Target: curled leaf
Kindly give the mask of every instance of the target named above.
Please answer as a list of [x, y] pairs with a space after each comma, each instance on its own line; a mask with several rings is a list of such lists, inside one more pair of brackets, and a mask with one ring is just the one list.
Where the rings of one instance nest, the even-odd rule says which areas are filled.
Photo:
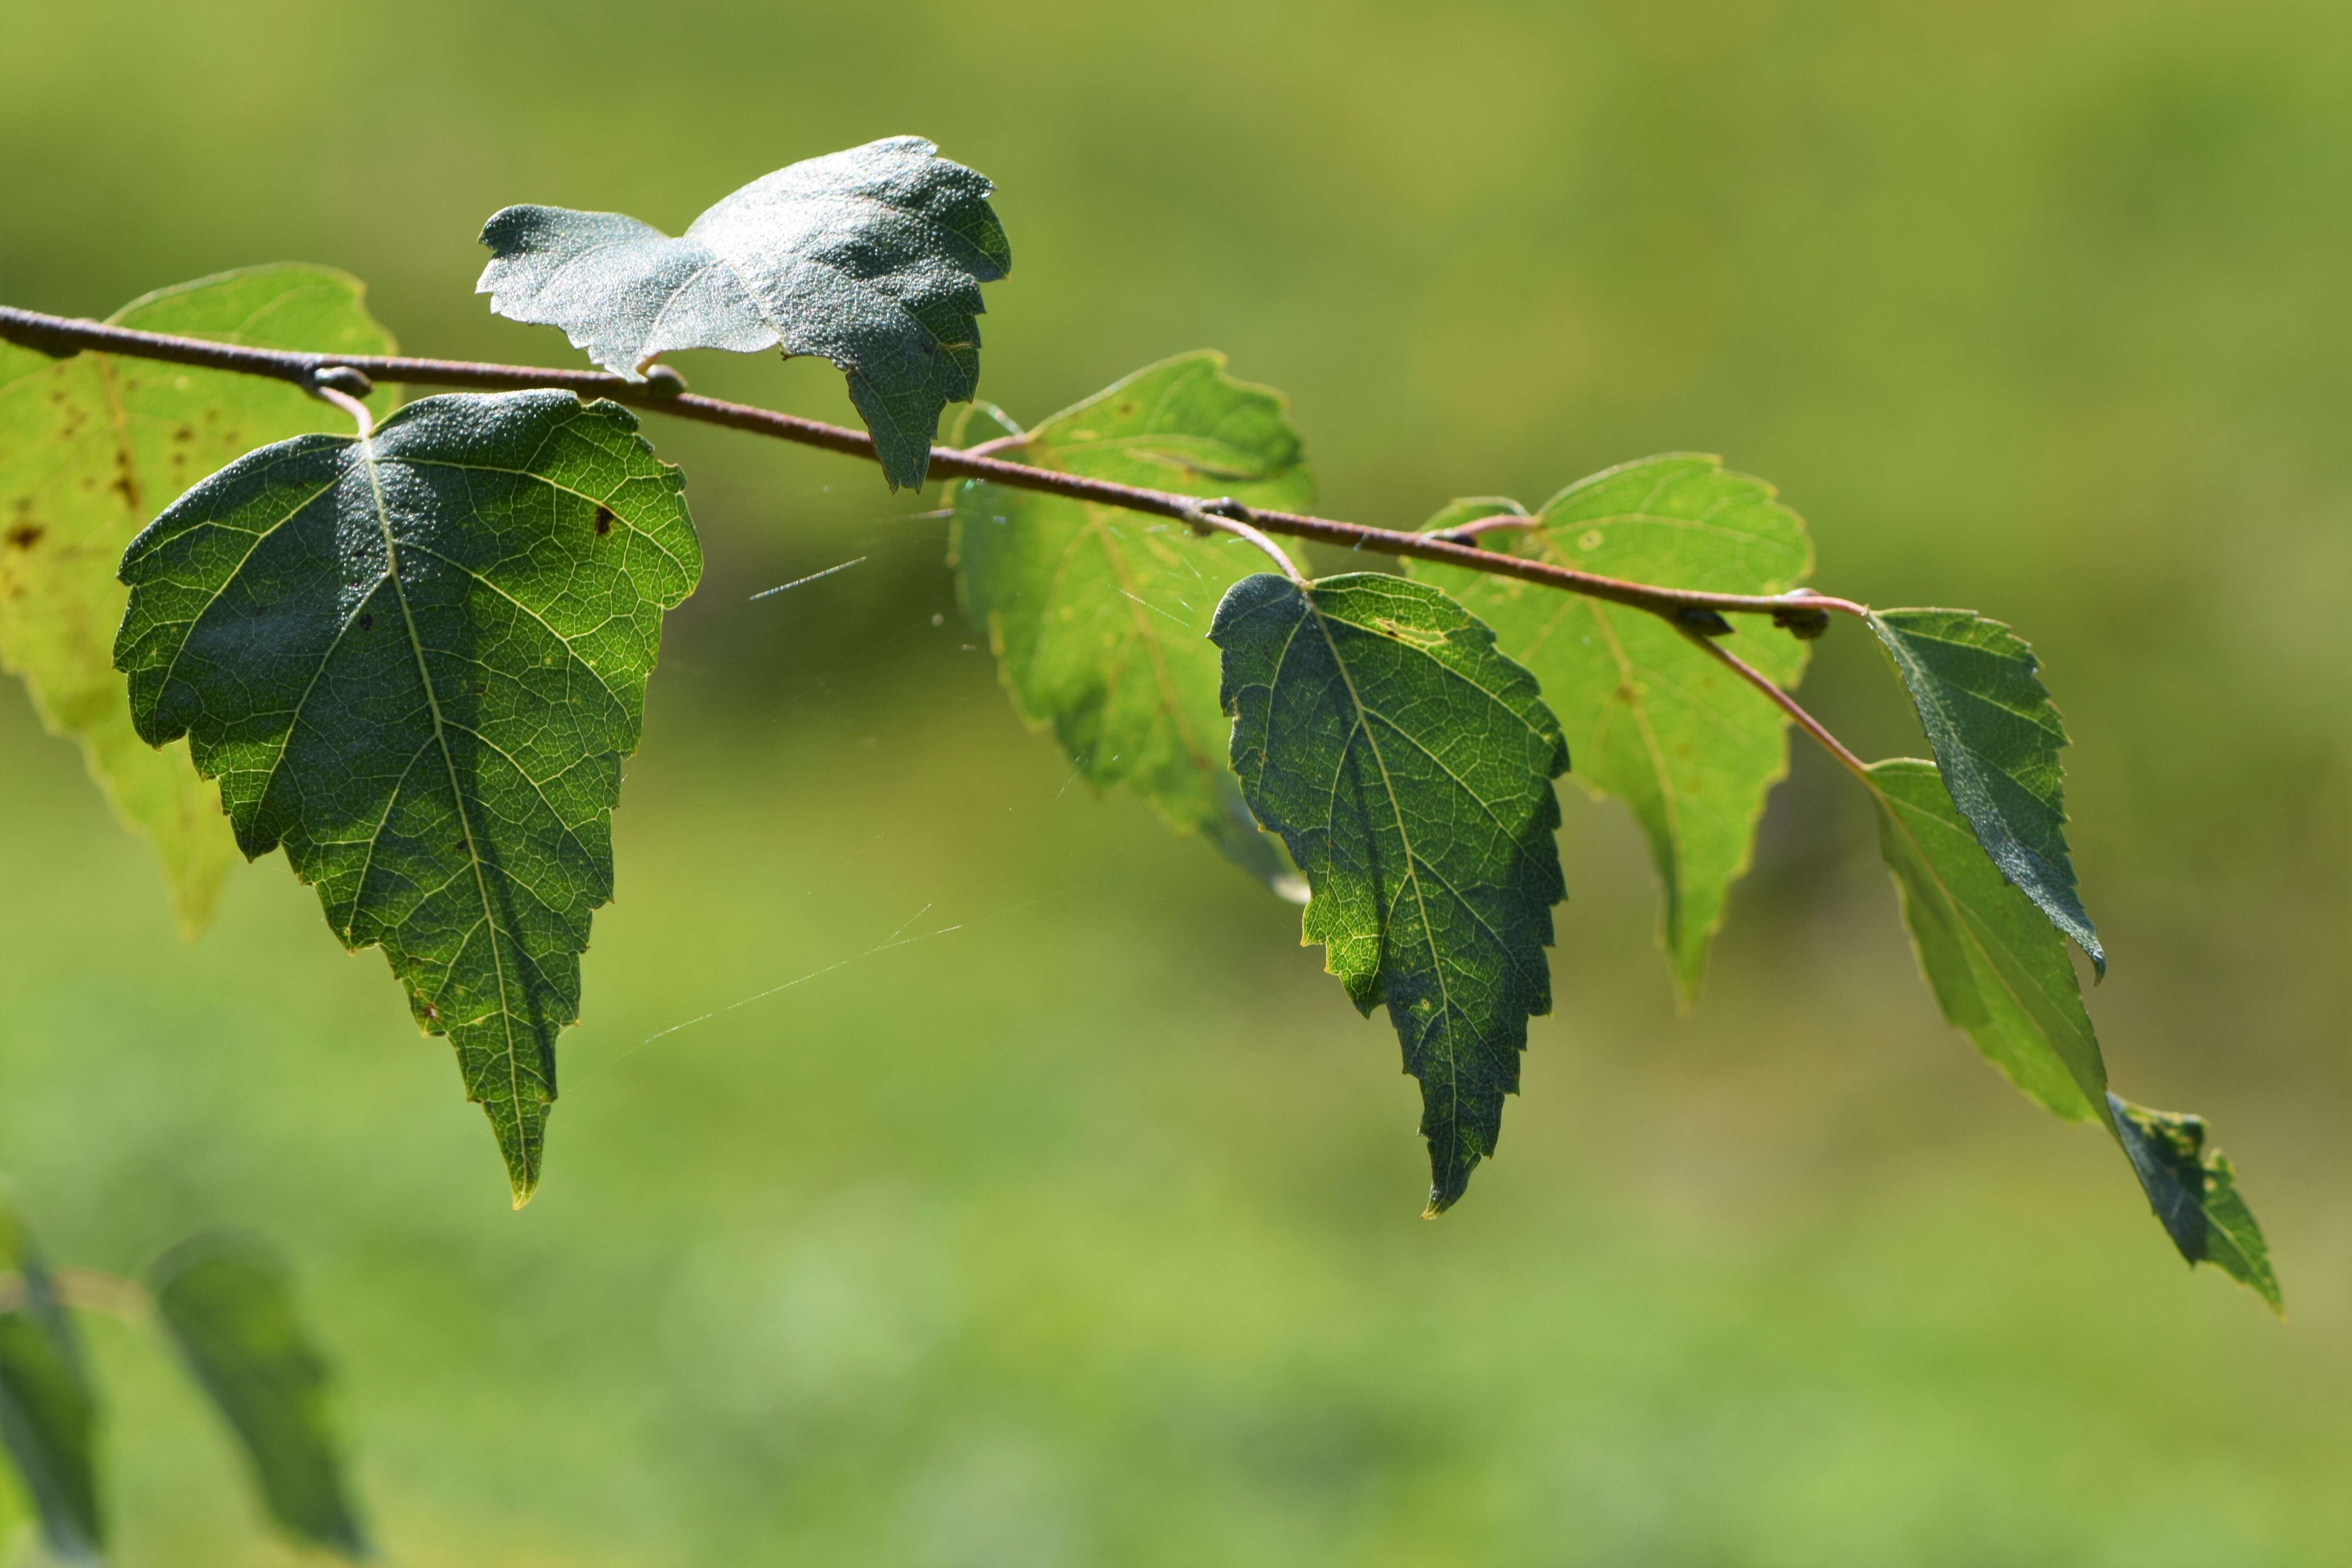
[[2115, 1130], [2155, 1212], [2188, 1262], [2210, 1262], [2262, 1296], [2274, 1310], [2283, 1312], [2283, 1298], [2260, 1227], [2236, 1189], [2234, 1166], [2221, 1151], [2205, 1147], [2206, 1124], [2200, 1115], [2157, 1111], [2129, 1103], [2110, 1092], [2105, 1103]]
[[987, 199], [993, 186], [981, 174], [937, 156], [933, 143], [903, 135], [793, 164], [746, 185], [712, 205], [675, 238], [627, 215], [531, 205], [507, 207], [488, 219], [479, 238], [495, 254], [478, 284], [497, 312], [520, 321], [558, 326], [601, 366], [634, 380], [661, 352], [701, 347], [746, 352], [780, 345], [786, 355], [821, 355], [844, 371], [892, 488], [920, 486], [944, 404], [971, 399], [978, 382], [982, 285], [1003, 277], [1011, 266], [1010, 245]]

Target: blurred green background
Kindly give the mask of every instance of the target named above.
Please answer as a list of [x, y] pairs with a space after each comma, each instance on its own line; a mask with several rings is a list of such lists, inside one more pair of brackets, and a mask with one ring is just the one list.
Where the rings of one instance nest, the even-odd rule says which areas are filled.
[[[1644, 857], [1622, 813], [1567, 790], [1557, 1016], [1538, 1021], [1499, 1156], [1444, 1222], [1423, 1224], [1416, 1098], [1384, 1021], [1359, 1021], [1280, 905], [1127, 799], [1095, 800], [1012, 715], [940, 570], [943, 524], [844, 460], [664, 423], [648, 431], [688, 471], [711, 566], [669, 636], [616, 827], [620, 899], [599, 917], [541, 1197], [518, 1216], [443, 1044], [419, 1040], [378, 956], [344, 956], [278, 858], [238, 873], [214, 933], [183, 949], [152, 866], [12, 686], [0, 694], [0, 1155], [58, 1255], [122, 1270], [196, 1224], [247, 1225], [289, 1248], [340, 1365], [363, 1483], [391, 1563], [1014, 1564], [2342, 1564], [2352, 1549], [2352, 1071], [2347, 1071], [2352, 782], [2351, 16], [2338, 0], [1433, 5], [251, 5], [0, 2], [0, 300], [96, 316], [155, 285], [277, 258], [348, 267], [411, 352], [577, 363], [557, 333], [494, 320], [472, 293], [481, 218], [519, 200], [627, 211], [674, 229], [735, 184], [794, 159], [910, 131], [994, 177], [1017, 266], [991, 293], [982, 393], [1033, 420], [1150, 360], [1205, 344], [1292, 394], [1333, 516], [1410, 526], [1454, 494], [1549, 492], [1617, 459], [1700, 447], [1774, 480], [1814, 525], [1827, 588], [1879, 602], [1974, 604], [2032, 637], [2069, 719], [2077, 862], [2115, 966], [2091, 1001], [2124, 1092], [2211, 1115], [2279, 1257], [2293, 1319], [2174, 1256], [2111, 1146], [2034, 1112], [1941, 1023], [1913, 971], [1862, 800], [1810, 754], [1776, 795], [1700, 1011], [1674, 1016]], [[98, 1322], [124, 1563], [274, 1562], [225, 1443], [146, 1336]], [[1871, 756], [1922, 749], [1879, 656], [1848, 628], [1821, 645], [1815, 706]], [[826, 366], [693, 355], [700, 389], [846, 418]], [[866, 565], [759, 604], [751, 592], [860, 554]]]

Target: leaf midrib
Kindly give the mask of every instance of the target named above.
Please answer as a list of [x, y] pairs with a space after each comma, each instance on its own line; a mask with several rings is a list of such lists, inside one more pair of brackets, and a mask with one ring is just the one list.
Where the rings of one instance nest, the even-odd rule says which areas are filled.
[[[1447, 1141], [1449, 1160], [1444, 1181], [1451, 1186], [1461, 1154], [1459, 1131], [1462, 1066], [1455, 1034], [1454, 1009], [1422, 884], [1420, 866], [1383, 755], [1369, 722], [1370, 716], [1311, 590], [1300, 590], [1300, 597], [1323, 640], [1341, 680], [1355, 716], [1354, 731], [1361, 734], [1381, 772], [1382, 785], [1404, 853], [1404, 873], [1413, 893], [1432, 970], [1440, 992], [1440, 1010], [1446, 1037]], [[1383, 908], [1381, 936], [1383, 954], [1387, 950], [1391, 911]], [[1343, 743], [1341, 757], [1343, 764], [1347, 749]]]
[[510, 1103], [519, 1108], [524, 1100], [520, 1079], [520, 1055], [514, 1040], [514, 1015], [500, 941], [508, 936], [499, 925], [457, 768], [448, 741], [441, 707], [402, 580], [397, 542], [382, 488], [373, 435], [362, 433], [356, 441], [370, 484], [373, 501], [386, 551], [387, 571], [428, 706], [435, 738], [442, 755], [489, 937], [489, 945], [498, 987]]

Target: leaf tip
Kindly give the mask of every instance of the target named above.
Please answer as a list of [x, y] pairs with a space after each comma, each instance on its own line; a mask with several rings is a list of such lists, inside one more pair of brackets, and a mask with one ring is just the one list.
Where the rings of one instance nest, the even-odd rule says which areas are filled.
[[1477, 1163], [1474, 1155], [1471, 1160], [1439, 1172], [1430, 1188], [1421, 1218], [1426, 1220], [1438, 1218], [1451, 1209], [1466, 1192], [1471, 1167]]

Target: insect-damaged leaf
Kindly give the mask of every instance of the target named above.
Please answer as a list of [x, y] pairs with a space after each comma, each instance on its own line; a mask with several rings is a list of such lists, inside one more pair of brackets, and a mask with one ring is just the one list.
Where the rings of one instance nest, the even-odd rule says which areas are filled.
[[1223, 703], [1234, 718], [1232, 759], [1256, 817], [1280, 834], [1312, 887], [1303, 925], [1362, 1013], [1385, 1001], [1410, 1072], [1421, 1081], [1433, 1176], [1428, 1211], [1440, 1213], [1462, 1195], [1474, 1166], [1495, 1149], [1505, 1093], [1516, 1092], [1528, 1016], [1549, 1011], [1550, 907], [1566, 894], [1553, 834], [1560, 821], [1551, 780], [1569, 767], [1568, 748], [1530, 674], [1496, 650], [1492, 632], [1431, 584], [1361, 572], [1326, 580], [1303, 590], [1281, 576], [1255, 575], [1235, 585], [1218, 608], [1211, 635], [1223, 653]]
[[707, 210], [677, 239], [626, 215], [540, 206], [509, 206], [490, 217], [479, 238], [495, 255], [478, 285], [497, 312], [520, 321], [556, 325], [603, 367], [633, 379], [658, 353], [698, 347], [749, 351], [780, 344], [785, 355], [821, 355], [844, 371], [892, 487], [920, 486], [943, 405], [972, 397], [979, 372], [981, 285], [1006, 276], [1010, 245], [987, 199], [993, 186], [975, 172], [938, 157], [932, 142], [904, 135], [793, 164], [746, 185]]
[[[1051, 727], [1080, 771], [1097, 787], [1129, 784], [1179, 830], [1199, 831], [1235, 862], [1277, 888], [1297, 887], [1297, 875], [1250, 816], [1226, 758], [1230, 727], [1219, 703], [1218, 655], [1206, 635], [1222, 595], [1265, 559], [1225, 535], [1196, 539], [1182, 524], [1103, 506], [977, 481], [956, 487], [953, 556], [966, 612], [988, 632], [1013, 704], [1034, 724]], [[1001, 456], [1043, 468], [1207, 497], [1229, 496], [1256, 508], [1297, 509], [1313, 497], [1301, 443], [1278, 393], [1227, 377], [1221, 354], [1197, 351], [1144, 369], [1044, 423]]]
[[[183, 935], [193, 937], [208, 923], [236, 851], [215, 787], [199, 776], [178, 744], [159, 752], [137, 737], [110, 653], [127, 595], [115, 572], [123, 549], [141, 528], [190, 485], [247, 450], [300, 434], [348, 425], [347, 416], [283, 382], [89, 351], [61, 360], [0, 342], [0, 662], [24, 677], [47, 727], [74, 739], [123, 822], [155, 843]], [[233, 272], [163, 289], [131, 303], [109, 319], [121, 326], [251, 346], [365, 355], [392, 352], [390, 338], [365, 312], [358, 281], [330, 268], [286, 264]], [[389, 391], [371, 400], [380, 415], [394, 405]]]
[[58, 1299], [54, 1281], [5, 1186], [0, 1186], [0, 1436], [39, 1515], [45, 1542], [54, 1554], [72, 1562], [95, 1562], [100, 1555], [105, 1533], [96, 1498], [93, 1450], [98, 1409], [72, 1322]]
[[214, 1232], [183, 1241], [158, 1259], [148, 1270], [148, 1282], [160, 1316], [189, 1371], [222, 1414], [244, 1451], [268, 1511], [286, 1530], [303, 1541], [357, 1558], [367, 1553], [366, 1536], [347, 1490], [338, 1437], [329, 1409], [330, 1374], [296, 1310], [287, 1269], [275, 1253], [250, 1239]]
[[609, 823], [624, 758], [634, 749], [663, 613], [691, 591], [700, 561], [677, 471], [656, 460], [626, 409], [540, 392], [433, 397], [406, 406], [368, 440], [311, 435], [250, 454], [194, 488], [133, 543], [121, 570], [133, 592], [116, 650], [141, 735], [157, 744], [188, 734], [197, 768], [217, 779], [241, 848], [255, 858], [283, 843], [297, 875], [317, 885], [329, 923], [348, 946], [382, 944], [423, 1028], [453, 1039], [469, 1094], [488, 1112], [520, 1204], [537, 1183], [558, 1030], [578, 1018], [579, 954], [613, 883]]
[[2079, 898], [2063, 831], [2063, 770], [2057, 754], [2068, 742], [2059, 713], [2038, 677], [2038, 661], [2029, 646], [2005, 625], [1964, 610], [1912, 609], [1878, 612], [1868, 619], [1912, 697], [1949, 790], [1984, 851], [2008, 881], [2023, 891], [2056, 927], [2082, 946], [2103, 976], [2105, 956]]
[[2133, 1104], [2109, 1093], [2105, 1103], [2116, 1131], [2155, 1212], [2188, 1262], [2210, 1261], [2261, 1295], [2275, 1310], [2283, 1310], [2283, 1299], [2259, 1226], [2235, 1187], [2235, 1168], [2221, 1151], [2205, 1148], [2206, 1123], [2196, 1114], [2159, 1112]]
[[[1684, 1004], [1696, 1000], [1710, 941], [1723, 923], [1729, 885], [1747, 871], [1766, 793], [1787, 772], [1786, 718], [1657, 615], [1509, 578], [1415, 560], [1412, 574], [1437, 582], [1495, 630], [1500, 649], [1531, 671], [1568, 735], [1578, 779], [1591, 794], [1623, 800], [1643, 829], [1663, 888], [1661, 938]], [[1811, 549], [1801, 519], [1762, 481], [1724, 470], [1717, 457], [1680, 453], [1633, 462], [1576, 482], [1548, 501], [1528, 527], [1485, 531], [1484, 546], [1613, 578], [1713, 592], [1774, 595], [1799, 585], [1811, 570]], [[1739, 630], [1716, 641], [1788, 689], [1805, 671], [1807, 645], [1780, 632]], [[1519, 509], [1514, 502], [1459, 501], [1427, 525], [1433, 531]]]
[[1895, 875], [1920, 966], [1945, 1015], [2027, 1094], [2064, 1118], [2104, 1121], [2117, 1136], [2158, 1217], [2186, 1259], [2212, 1261], [2277, 1305], [2277, 1289], [2258, 1228], [2233, 1188], [2233, 1170], [2218, 1153], [2200, 1155], [2204, 1126], [2200, 1118], [2140, 1110], [2109, 1093], [2102, 1054], [2063, 942], [2024, 893], [2002, 878], [1982, 853], [1931, 762], [1899, 758], [1871, 765], [1867, 775], [1879, 810], [1882, 850]]

